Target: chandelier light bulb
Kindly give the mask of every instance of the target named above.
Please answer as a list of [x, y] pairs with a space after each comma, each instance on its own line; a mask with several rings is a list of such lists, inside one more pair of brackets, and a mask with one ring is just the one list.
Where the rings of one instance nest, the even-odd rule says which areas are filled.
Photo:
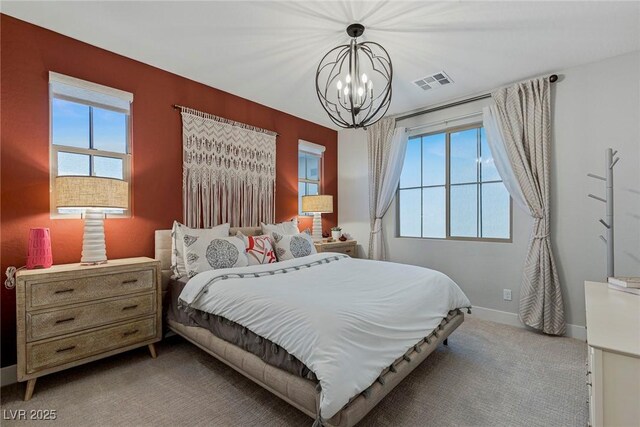
[[366, 74], [364, 73], [363, 72], [362, 77], [361, 79], [363, 83], [367, 83], [367, 81], [368, 79]]
[[361, 96], [364, 94], [364, 88], [360, 86], [359, 88], [358, 86], [358, 95]]
[[349, 88], [347, 87], [345, 87], [344, 90], [344, 95], [347, 96], [348, 96], [349, 92]]
[[342, 88], [342, 82], [339, 80], [338, 79], [337, 86], [338, 91], [340, 91]]
[[347, 73], [345, 80], [347, 84], [350, 84], [351, 82], [351, 76], [348, 74]]

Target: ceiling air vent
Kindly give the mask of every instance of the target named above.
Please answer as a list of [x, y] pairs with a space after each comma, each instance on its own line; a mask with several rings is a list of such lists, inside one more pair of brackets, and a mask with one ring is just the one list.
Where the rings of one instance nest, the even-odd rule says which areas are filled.
[[443, 71], [439, 72], [414, 81], [414, 84], [423, 90], [427, 90], [438, 87], [453, 83], [453, 80]]

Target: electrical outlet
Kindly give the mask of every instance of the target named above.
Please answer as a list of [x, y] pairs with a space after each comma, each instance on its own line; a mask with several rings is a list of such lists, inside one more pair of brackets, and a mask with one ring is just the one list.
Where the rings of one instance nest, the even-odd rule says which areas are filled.
[[503, 299], [506, 301], [511, 301], [512, 299], [512, 293], [511, 289], [503, 289]]

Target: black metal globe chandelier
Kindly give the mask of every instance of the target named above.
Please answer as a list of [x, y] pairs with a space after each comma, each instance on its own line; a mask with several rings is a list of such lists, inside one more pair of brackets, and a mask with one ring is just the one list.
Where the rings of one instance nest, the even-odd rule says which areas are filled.
[[387, 52], [380, 44], [373, 42], [364, 42], [358, 43], [357, 38], [363, 34], [365, 27], [360, 24], [350, 24], [346, 30], [351, 39], [349, 45], [341, 45], [329, 51], [321, 60], [316, 73], [316, 92], [321, 104], [333, 122], [343, 128], [365, 128], [379, 121], [385, 114], [390, 106], [392, 91], [392, 77], [393, 73], [391, 60]]

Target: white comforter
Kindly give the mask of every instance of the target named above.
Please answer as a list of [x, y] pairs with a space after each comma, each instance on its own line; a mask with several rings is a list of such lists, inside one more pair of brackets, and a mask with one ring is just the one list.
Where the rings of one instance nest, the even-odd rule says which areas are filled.
[[[354, 396], [368, 388], [387, 367], [421, 339], [430, 334], [450, 310], [471, 306], [469, 300], [455, 283], [446, 275], [430, 269], [387, 262], [353, 259], [338, 254], [324, 253], [272, 264], [202, 272], [189, 281], [180, 295], [182, 303], [196, 309], [224, 317], [277, 344], [296, 357], [314, 372], [321, 384], [320, 413], [323, 419], [331, 418]], [[286, 273], [275, 271], [290, 268]], [[256, 278], [255, 273], [264, 273]]]

